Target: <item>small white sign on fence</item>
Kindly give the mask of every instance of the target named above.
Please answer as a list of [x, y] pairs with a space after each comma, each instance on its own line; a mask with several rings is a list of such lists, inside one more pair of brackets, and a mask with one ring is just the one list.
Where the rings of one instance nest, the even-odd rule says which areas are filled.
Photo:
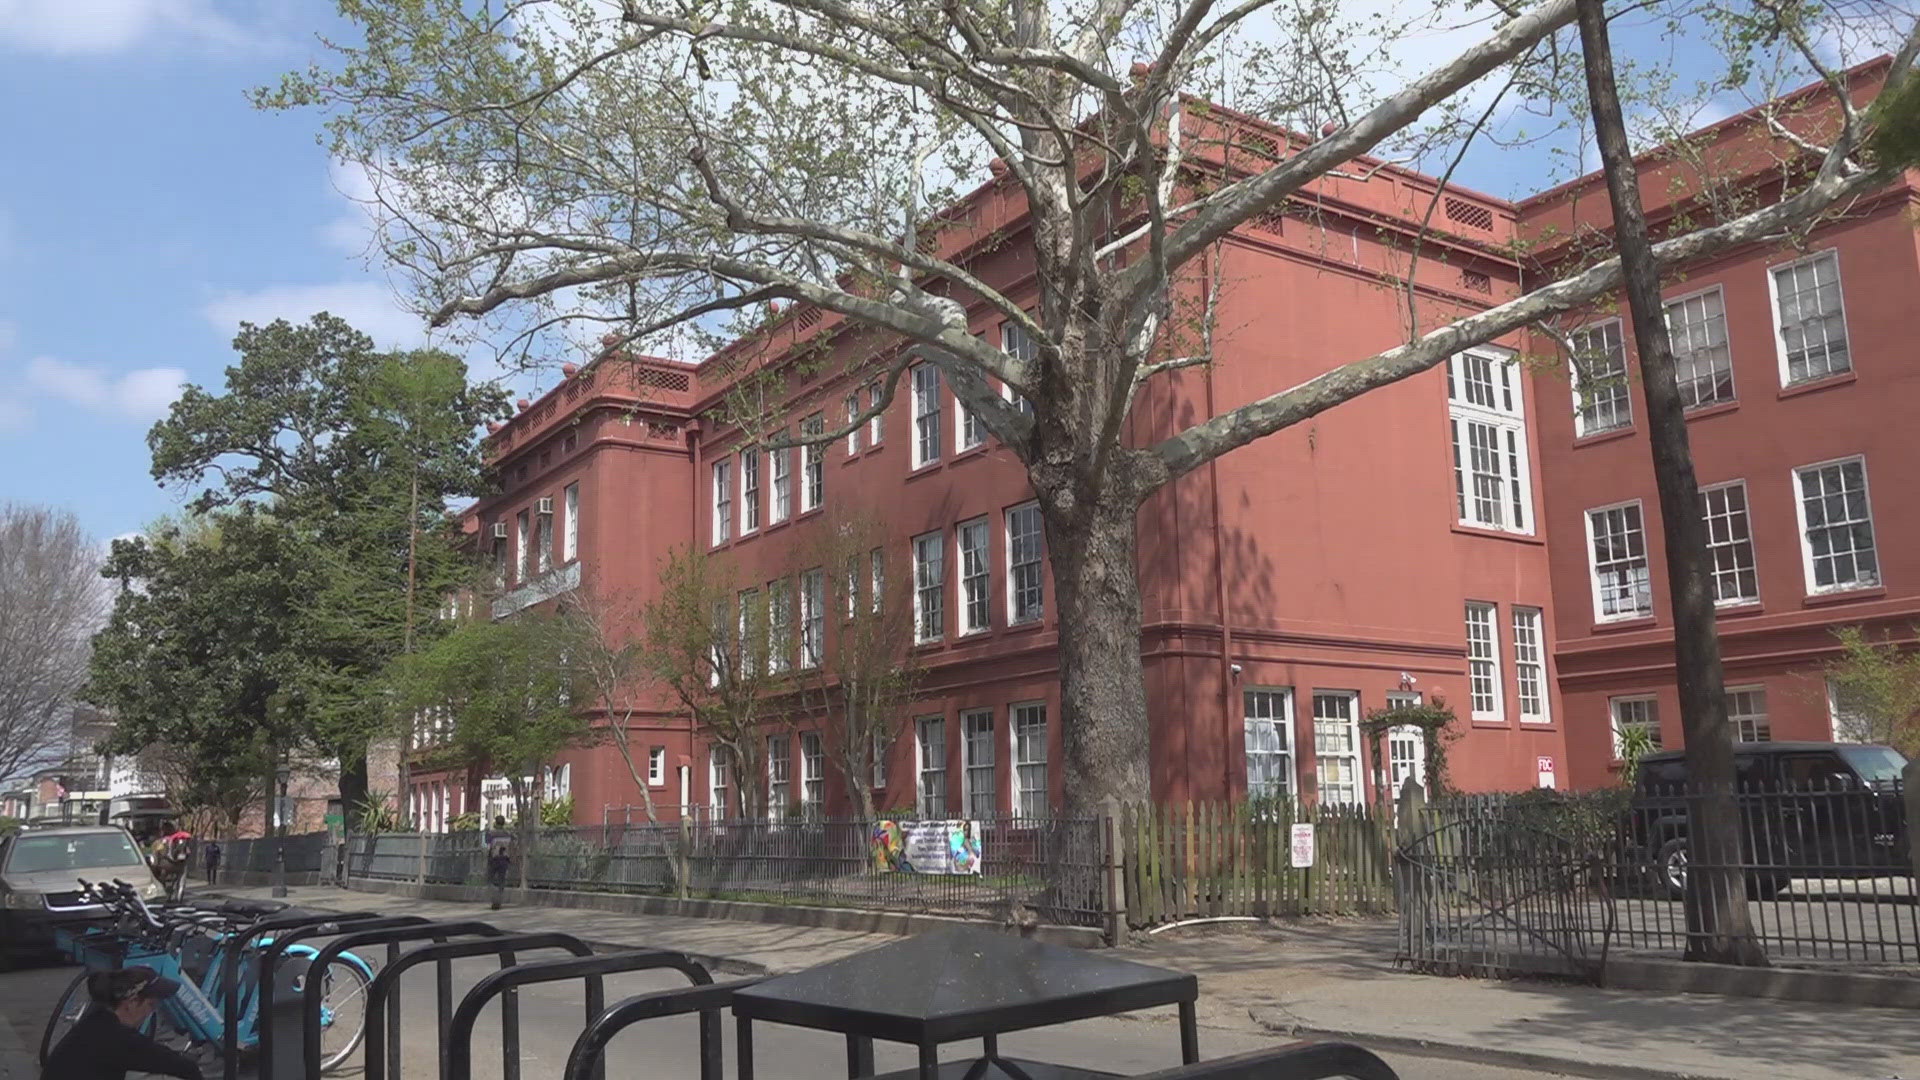
[[1296, 868], [1307, 868], [1313, 866], [1315, 859], [1315, 826], [1311, 823], [1295, 823], [1291, 829], [1291, 867]]

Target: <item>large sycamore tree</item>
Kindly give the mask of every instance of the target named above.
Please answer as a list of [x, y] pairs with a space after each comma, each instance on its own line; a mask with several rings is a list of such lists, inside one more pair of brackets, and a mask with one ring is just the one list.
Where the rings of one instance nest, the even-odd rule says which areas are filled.
[[[1044, 517], [1058, 606], [1066, 792], [1073, 805], [1148, 794], [1150, 750], [1139, 638], [1136, 511], [1150, 495], [1215, 458], [1480, 345], [1616, 294], [1619, 261], [1602, 257], [1536, 283], [1521, 296], [1460, 318], [1423, 307], [1398, 343], [1373, 356], [1331, 357], [1324, 373], [1142, 445], [1123, 437], [1144, 385], [1212, 357], [1205, 255], [1243, 223], [1274, 212], [1332, 174], [1365, 169], [1364, 154], [1462, 141], [1497, 104], [1562, 106], [1580, 87], [1574, 1], [1422, 10], [1398, 28], [1344, 6], [1276, 0], [585, 0], [347, 0], [340, 6], [362, 37], [260, 97], [262, 105], [326, 109], [333, 151], [372, 177], [384, 253], [412, 280], [433, 322], [487, 334], [530, 357], [567, 320], [598, 321], [609, 350], [661, 348], [659, 342], [783, 300], [842, 315], [884, 342], [865, 354], [887, 405], [908, 361], [931, 362], [967, 409], [1024, 464]], [[1789, 233], [1886, 179], [1861, 160], [1872, 118], [1856, 109], [1819, 144], [1795, 132], [1781, 142], [1802, 164], [1782, 199], [1663, 237], [1654, 255], [1674, 266]], [[1673, 11], [1719, 17], [1728, 73], [1819, 59], [1804, 33], [1767, 32], [1767, 20], [1806, 23], [1812, 11], [1790, 3]], [[971, 245], [958, 239], [979, 226], [940, 215], [987, 167], [1028, 209], [1024, 222]], [[1421, 35], [1450, 15], [1483, 33], [1425, 70], [1387, 70], [1369, 41]], [[1238, 130], [1207, 110], [1218, 99], [1317, 136], [1232, 154], [1236, 168], [1203, 167]], [[1030, 269], [1038, 303], [1020, 304], [977, 273], [991, 256]], [[983, 307], [1033, 346], [1010, 351], [969, 333], [969, 308]], [[1913, 27], [1884, 22], [1894, 86], [1913, 64]], [[845, 428], [804, 433], [831, 441]]]

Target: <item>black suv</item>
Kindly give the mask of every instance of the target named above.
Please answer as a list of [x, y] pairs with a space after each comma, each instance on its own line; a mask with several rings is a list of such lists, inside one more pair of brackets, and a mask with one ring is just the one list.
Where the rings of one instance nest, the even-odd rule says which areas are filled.
[[[1750, 897], [1772, 899], [1794, 879], [1906, 876], [1912, 873], [1905, 810], [1898, 782], [1908, 759], [1887, 746], [1820, 742], [1760, 742], [1735, 745], [1736, 784], [1742, 813], [1742, 847]], [[1687, 767], [1681, 750], [1651, 754], [1640, 760], [1633, 794], [1631, 832], [1659, 887], [1676, 898], [1684, 893], [1688, 860]]]

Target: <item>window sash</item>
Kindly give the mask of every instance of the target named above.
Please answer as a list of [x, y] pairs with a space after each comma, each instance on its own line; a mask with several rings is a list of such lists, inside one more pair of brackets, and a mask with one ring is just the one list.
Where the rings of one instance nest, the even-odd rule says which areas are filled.
[[531, 558], [530, 531], [531, 521], [530, 512], [523, 510], [516, 515], [516, 536], [515, 559], [516, 582], [524, 582], [528, 577], [528, 569]]
[[[811, 443], [802, 446], [803, 470], [802, 501], [801, 509], [804, 513], [822, 506], [824, 495], [824, 462], [826, 450], [824, 443]], [[804, 437], [818, 437], [824, 433], [824, 419], [818, 413], [802, 422], [801, 432]]]
[[1572, 361], [1576, 431], [1581, 437], [1629, 426], [1632, 422], [1632, 404], [1628, 384], [1622, 325], [1617, 318], [1579, 330], [1570, 336], [1574, 357]]
[[1357, 693], [1346, 691], [1315, 692], [1313, 699], [1316, 764], [1316, 777], [1320, 801], [1327, 804], [1358, 805], [1363, 796], [1359, 765], [1360, 740], [1358, 726]]
[[962, 633], [972, 633], [990, 629], [989, 592], [988, 528], [985, 518], [959, 525], [956, 535], [961, 558], [962, 609]]
[[769, 523], [778, 523], [787, 519], [792, 513], [792, 487], [790, 474], [791, 460], [791, 448], [767, 451], [770, 463], [769, 470], [772, 488], [772, 504], [769, 511]]
[[728, 539], [731, 534], [732, 513], [730, 467], [730, 461], [719, 461], [712, 464], [713, 515], [713, 543], [718, 544]]
[[1519, 719], [1523, 723], [1546, 723], [1550, 721], [1543, 644], [1543, 614], [1540, 608], [1515, 606], [1513, 610], [1513, 634]]
[[1023, 704], [1012, 707], [1011, 733], [1016, 767], [1016, 811], [1021, 818], [1041, 818], [1046, 816], [1050, 805], [1047, 769], [1048, 758], [1046, 709], [1043, 704]]
[[943, 569], [944, 557], [942, 533], [929, 533], [916, 538], [913, 543], [915, 582], [915, 633], [917, 642], [937, 641], [943, 636], [944, 618]]
[[993, 711], [988, 709], [961, 712], [966, 816], [976, 820], [991, 818], [998, 813]]
[[803, 732], [801, 736], [801, 758], [802, 770], [801, 803], [804, 810], [817, 814], [822, 807], [824, 796], [824, 761], [821, 737], [818, 732]]
[[[877, 446], [882, 442], [884, 413], [877, 410], [868, 422], [868, 446]], [[876, 382], [869, 385], [867, 389], [867, 404], [870, 409], [879, 409], [883, 396], [882, 387]]]
[[778, 820], [783, 817], [790, 803], [791, 779], [791, 751], [787, 736], [769, 736], [767, 742], [768, 772], [768, 812], [770, 820]]
[[1758, 598], [1757, 579], [1746, 487], [1742, 480], [1700, 489], [1701, 510], [1706, 529], [1711, 581], [1716, 603], [1722, 606], [1750, 602]]
[[1593, 509], [1587, 512], [1590, 564], [1593, 580], [1595, 618], [1601, 622], [1646, 616], [1652, 613], [1651, 583], [1640, 503]]
[[1852, 367], [1836, 253], [1829, 250], [1785, 266], [1774, 268], [1770, 276], [1774, 290], [1776, 330], [1781, 359], [1783, 385], [1792, 385], [1846, 372]]
[[1705, 292], [1667, 302], [1663, 308], [1674, 358], [1676, 385], [1685, 408], [1690, 410], [1734, 400], [1735, 394], [1722, 291], [1716, 287]]
[[922, 364], [912, 369], [912, 385], [915, 431], [915, 457], [914, 464], [916, 468], [939, 460], [941, 455], [940, 422], [941, 407], [940, 396], [940, 380], [938, 370], [930, 365]]
[[1015, 625], [1039, 620], [1044, 614], [1044, 535], [1041, 515], [1037, 504], [1028, 504], [1008, 510], [1006, 520], [1009, 571], [1008, 576], [1008, 622]]
[[1650, 696], [1630, 696], [1609, 699], [1614, 756], [1618, 758], [1622, 756], [1624, 745], [1622, 736], [1625, 731], [1638, 728], [1649, 730], [1651, 737], [1651, 746], [1656, 750], [1660, 748], [1662, 743], [1660, 731], [1657, 699]]
[[1856, 457], [1796, 469], [1797, 503], [1807, 588], [1813, 594], [1877, 586], [1880, 578], [1864, 458]]
[[1294, 795], [1292, 697], [1291, 689], [1248, 689], [1243, 694], [1243, 750], [1246, 766], [1248, 798], [1288, 799]]
[[1476, 721], [1499, 721], [1503, 719], [1503, 697], [1498, 664], [1498, 646], [1494, 604], [1468, 602], [1465, 607], [1472, 718]]
[[562, 562], [573, 562], [578, 555], [579, 507], [579, 483], [567, 485], [563, 493], [563, 507]]
[[1726, 692], [1726, 712], [1737, 741], [1750, 742], [1772, 741], [1765, 687], [1757, 686], [1727, 687]]
[[943, 717], [927, 717], [916, 720], [916, 752], [919, 777], [918, 810], [923, 815], [943, 815], [947, 810], [946, 767], [946, 749]]
[[870, 569], [870, 607], [873, 612], [878, 612], [882, 609], [885, 587], [885, 559], [883, 549], [876, 548], [871, 550], [869, 555]]
[[[1014, 322], [1004, 322], [1002, 326], [1002, 347], [1004, 352], [1022, 361], [1030, 363], [1039, 357], [1037, 345], [1023, 327]], [[1002, 396], [1011, 403], [1016, 410], [1029, 416], [1033, 415], [1034, 407], [1031, 401], [1011, 387], [1002, 384]]]
[[743, 535], [758, 529], [760, 515], [759, 452], [750, 450], [739, 454], [739, 465], [741, 480], [741, 531]]
[[859, 394], [857, 391], [845, 397], [846, 422], [849, 428], [846, 437], [846, 450], [849, 456], [858, 454], [860, 450], [861, 429], [853, 423], [861, 412]]
[[822, 660], [824, 640], [824, 614], [825, 608], [824, 573], [821, 568], [805, 572], [802, 577], [801, 608], [802, 629], [801, 634], [801, 666], [805, 668], [817, 668]]
[[663, 784], [665, 780], [665, 747], [651, 747], [649, 751], [648, 764], [648, 785], [657, 786]]
[[792, 591], [786, 581], [769, 582], [767, 587], [768, 609], [768, 673], [777, 674], [787, 671], [791, 667]]

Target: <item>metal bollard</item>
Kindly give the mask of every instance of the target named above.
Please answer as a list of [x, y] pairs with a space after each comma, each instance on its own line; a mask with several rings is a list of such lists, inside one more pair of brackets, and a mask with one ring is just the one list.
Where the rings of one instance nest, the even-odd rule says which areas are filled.
[[286, 880], [286, 874], [284, 848], [279, 846], [275, 853], [275, 862], [272, 874], [272, 886], [271, 895], [275, 898], [283, 898], [289, 895]]

